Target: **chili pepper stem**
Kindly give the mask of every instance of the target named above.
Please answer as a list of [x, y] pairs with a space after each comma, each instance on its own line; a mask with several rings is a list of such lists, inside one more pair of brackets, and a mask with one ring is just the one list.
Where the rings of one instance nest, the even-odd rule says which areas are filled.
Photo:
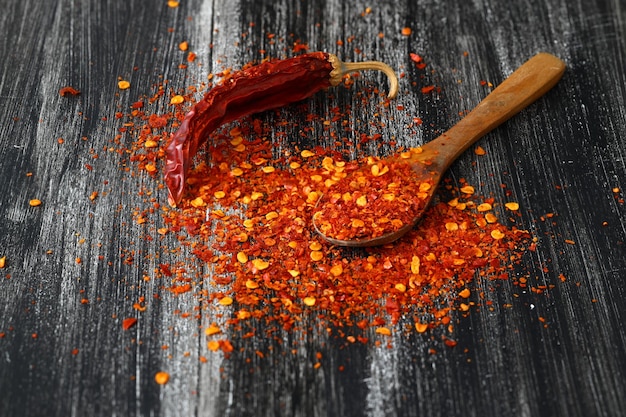
[[333, 66], [333, 70], [330, 75], [331, 79], [330, 80], [331, 85], [335, 86], [339, 84], [345, 74], [352, 72], [367, 70], [375, 70], [383, 72], [387, 77], [389, 81], [389, 89], [388, 98], [392, 99], [396, 97], [398, 92], [398, 80], [394, 70], [388, 65], [382, 62], [378, 61], [350, 62], [342, 62], [336, 55], [330, 54], [328, 59]]

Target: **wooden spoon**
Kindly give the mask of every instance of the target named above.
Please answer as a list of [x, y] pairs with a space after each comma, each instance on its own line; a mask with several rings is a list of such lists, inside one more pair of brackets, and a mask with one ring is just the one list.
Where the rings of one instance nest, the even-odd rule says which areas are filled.
[[[475, 142], [532, 103], [548, 91], [558, 82], [565, 70], [565, 63], [549, 53], [539, 53], [522, 65], [497, 87], [468, 114], [448, 131], [420, 148], [415, 148], [401, 155], [396, 155], [383, 159], [382, 163], [409, 163], [414, 174], [411, 180], [417, 183], [428, 181], [432, 186], [422, 197], [423, 203], [419, 212], [415, 213], [412, 219], [393, 231], [376, 236], [362, 236], [352, 239], [339, 239], [324, 233], [323, 207], [333, 203], [327, 199], [328, 193], [321, 197], [317, 204], [317, 211], [313, 217], [313, 224], [318, 233], [331, 243], [341, 246], [360, 247], [383, 245], [394, 241], [401, 237], [417, 224], [433, 196], [441, 178], [452, 163]], [[350, 182], [350, 176], [341, 180]], [[410, 199], [418, 197], [404, 196]]]

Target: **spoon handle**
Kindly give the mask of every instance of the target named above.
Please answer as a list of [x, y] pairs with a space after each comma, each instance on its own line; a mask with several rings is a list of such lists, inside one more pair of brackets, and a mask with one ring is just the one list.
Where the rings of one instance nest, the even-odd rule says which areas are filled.
[[424, 150], [433, 155], [433, 159], [440, 163], [443, 170], [447, 169], [453, 161], [476, 141], [532, 103], [548, 91], [558, 82], [565, 70], [565, 63], [558, 58], [548, 53], [539, 53], [523, 64], [485, 98], [468, 114], [454, 126], [436, 139], [423, 146]]

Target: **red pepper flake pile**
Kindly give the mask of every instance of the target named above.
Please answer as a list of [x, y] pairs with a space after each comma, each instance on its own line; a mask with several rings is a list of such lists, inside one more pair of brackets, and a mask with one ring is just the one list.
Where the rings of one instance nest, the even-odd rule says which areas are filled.
[[384, 161], [369, 157], [366, 169], [359, 169], [361, 165], [357, 163], [342, 164], [338, 166], [330, 165], [332, 177], [326, 180], [330, 186], [326, 189], [315, 214], [315, 223], [322, 234], [330, 238], [340, 240], [350, 240], [366, 238], [375, 238], [398, 230], [413, 223], [415, 218], [425, 210], [434, 183], [427, 177], [415, 182], [416, 173], [408, 162]]
[[[195, 288], [184, 276], [173, 276], [172, 291], [178, 293], [178, 288], [196, 292], [206, 301], [206, 308], [217, 309], [227, 316], [226, 325], [253, 334], [259, 322], [270, 336], [276, 329], [303, 330], [308, 316], [313, 316], [349, 342], [356, 340], [367, 341], [368, 327], [378, 329], [375, 333], [383, 336], [396, 330], [401, 318], [412, 318], [411, 329], [420, 333], [438, 326], [449, 326], [455, 311], [466, 312], [469, 308], [466, 286], [477, 277], [506, 279], [530, 242], [530, 233], [500, 223], [493, 209], [494, 202], [479, 202], [473, 194], [473, 187], [466, 184], [460, 190], [448, 184], [446, 191], [454, 196], [450, 200], [433, 204], [427, 211], [420, 226], [409, 232], [402, 240], [386, 246], [355, 251], [332, 246], [317, 235], [312, 226], [312, 218], [318, 198], [329, 188], [338, 167], [350, 166], [331, 150], [315, 149], [281, 158], [272, 157], [272, 142], [259, 139], [267, 135], [256, 120], [224, 134], [215, 134], [207, 150], [210, 163], [199, 163], [190, 173], [187, 183], [189, 190], [176, 209], [162, 208], [168, 231], [177, 234], [182, 245], [188, 245], [200, 260], [212, 265], [213, 274], [204, 279], [213, 284]], [[229, 351], [233, 347], [224, 339], [210, 339], [209, 350]], [[207, 330], [213, 336], [221, 333]]]
[[[452, 332], [455, 317], [466, 314], [480, 301], [472, 291], [472, 281], [509, 279], [526, 251], [535, 248], [530, 234], [508, 221], [518, 215], [518, 203], [481, 198], [470, 184], [445, 182], [419, 224], [399, 241], [384, 246], [358, 249], [336, 247], [322, 239], [314, 230], [312, 222], [318, 200], [332, 189], [346, 170], [370, 164], [371, 182], [388, 168], [386, 175], [405, 168], [398, 166], [387, 167], [370, 158], [354, 161], [328, 148], [278, 150], [270, 138], [279, 124], [268, 125], [249, 116], [236, 124], [212, 132], [186, 176], [185, 189], [174, 208], [158, 203], [158, 198], [151, 198], [153, 206], [135, 215], [142, 222], [160, 223], [151, 239], [176, 236], [175, 241], [191, 250], [197, 258], [197, 268], [186, 259], [160, 264], [153, 274], [162, 280], [172, 296], [197, 296], [201, 306], [220, 318], [220, 324], [211, 323], [205, 330], [208, 350], [229, 354], [242, 346], [233, 346], [227, 335], [239, 332], [238, 344], [255, 337], [265, 338], [281, 337], [279, 330], [304, 332], [321, 329], [350, 343], [367, 343], [372, 338], [387, 338], [397, 332], [426, 333], [436, 329]], [[154, 190], [141, 190], [145, 194], [165, 193], [164, 184], [158, 180], [165, 167], [166, 149], [171, 134], [185, 117], [185, 105], [193, 105], [192, 90], [189, 94], [167, 105], [173, 113], [149, 115], [142, 104], [132, 106], [131, 119], [120, 130], [120, 134], [135, 135], [131, 158], [139, 168], [155, 179]], [[341, 204], [363, 209], [360, 197], [372, 198], [357, 188], [340, 193]], [[196, 317], [198, 312], [177, 312], [180, 317]], [[311, 115], [309, 123], [324, 122], [324, 117]], [[442, 336], [445, 344], [452, 347], [456, 344], [450, 337]], [[122, 327], [128, 329], [136, 323], [126, 319]], [[417, 183], [416, 193], [430, 184]], [[151, 218], [152, 213], [162, 215], [162, 221]], [[402, 183], [398, 178], [386, 183]], [[386, 191], [376, 196], [385, 199]], [[262, 358], [264, 352], [254, 350]]]

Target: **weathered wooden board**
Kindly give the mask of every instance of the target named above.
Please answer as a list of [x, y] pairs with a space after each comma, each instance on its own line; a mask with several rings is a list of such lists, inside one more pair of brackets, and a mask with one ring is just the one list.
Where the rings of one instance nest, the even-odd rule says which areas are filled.
[[[626, 5], [621, 0], [474, 0], [422, 0], [402, 2], [318, 1], [183, 1], [174, 9], [165, 2], [62, 0], [43, 3], [31, 0], [4, 0], [0, 22], [0, 257], [6, 257], [0, 288], [0, 416], [164, 415], [407, 416], [493, 415], [618, 416], [626, 410], [626, 249], [626, 207], [623, 201], [626, 184]], [[498, 83], [539, 50], [550, 52], [564, 59], [569, 67], [561, 82], [547, 96], [483, 140], [484, 157], [464, 156], [453, 166], [449, 177], [481, 185], [482, 193], [500, 193], [503, 182], [525, 209], [523, 223], [540, 241], [518, 273], [551, 288], [541, 295], [516, 289], [506, 280], [484, 295], [493, 304], [457, 322], [458, 347], [441, 350], [441, 342], [419, 335], [394, 337], [392, 349], [363, 345], [341, 348], [322, 332], [308, 334], [304, 340], [255, 340], [259, 348], [274, 350], [265, 358], [236, 354], [230, 359], [208, 352], [200, 326], [214, 319], [209, 311], [194, 319], [183, 319], [173, 311], [192, 311], [198, 300], [191, 296], [151, 298], [162, 291], [158, 279], [145, 280], [159, 263], [191, 255], [177, 249], [175, 238], [147, 240], [160, 224], [138, 225], [132, 209], [143, 210], [152, 203], [141, 187], [154, 191], [153, 180], [134, 174], [116, 136], [122, 123], [114, 114], [128, 111], [132, 102], [155, 93], [159, 84], [175, 91], [207, 81], [207, 74], [262, 58], [261, 50], [274, 57], [287, 56], [294, 41], [308, 44], [310, 49], [330, 51], [345, 59], [381, 59], [404, 74], [397, 103], [404, 110], [391, 109], [383, 140], [395, 138], [400, 146], [415, 146], [436, 137], [489, 92], [479, 81]], [[322, 112], [329, 106], [352, 106], [351, 123], [363, 130], [378, 110], [375, 102], [363, 104], [349, 90], [315, 97], [310, 105]], [[123, 332], [119, 321], [133, 313], [132, 305], [142, 295], [151, 300], [137, 327]], [[430, 70], [423, 78], [410, 66], [409, 52], [422, 54]], [[182, 71], [185, 55], [177, 47], [185, 39], [199, 59]], [[163, 388], [153, 383], [154, 372], [165, 368], [173, 377]], [[58, 89], [70, 85], [80, 89], [80, 97], [59, 97]], [[405, 132], [414, 114], [425, 122], [412, 136]], [[441, 93], [425, 97], [419, 89], [428, 83], [441, 87]], [[156, 112], [168, 109], [165, 96], [149, 106]], [[363, 74], [362, 82], [385, 82], [381, 75]], [[118, 76], [131, 81], [131, 90], [119, 91]], [[313, 369], [315, 352], [322, 352], [322, 368]], [[314, 144], [331, 145], [330, 138], [319, 137]], [[414, 29], [411, 37], [400, 34], [405, 25]], [[33, 197], [44, 202], [40, 207], [28, 206]], [[386, 147], [363, 150], [372, 153], [389, 152]], [[89, 199], [94, 190], [100, 194], [95, 203]], [[277, 149], [293, 145], [277, 141]]]

